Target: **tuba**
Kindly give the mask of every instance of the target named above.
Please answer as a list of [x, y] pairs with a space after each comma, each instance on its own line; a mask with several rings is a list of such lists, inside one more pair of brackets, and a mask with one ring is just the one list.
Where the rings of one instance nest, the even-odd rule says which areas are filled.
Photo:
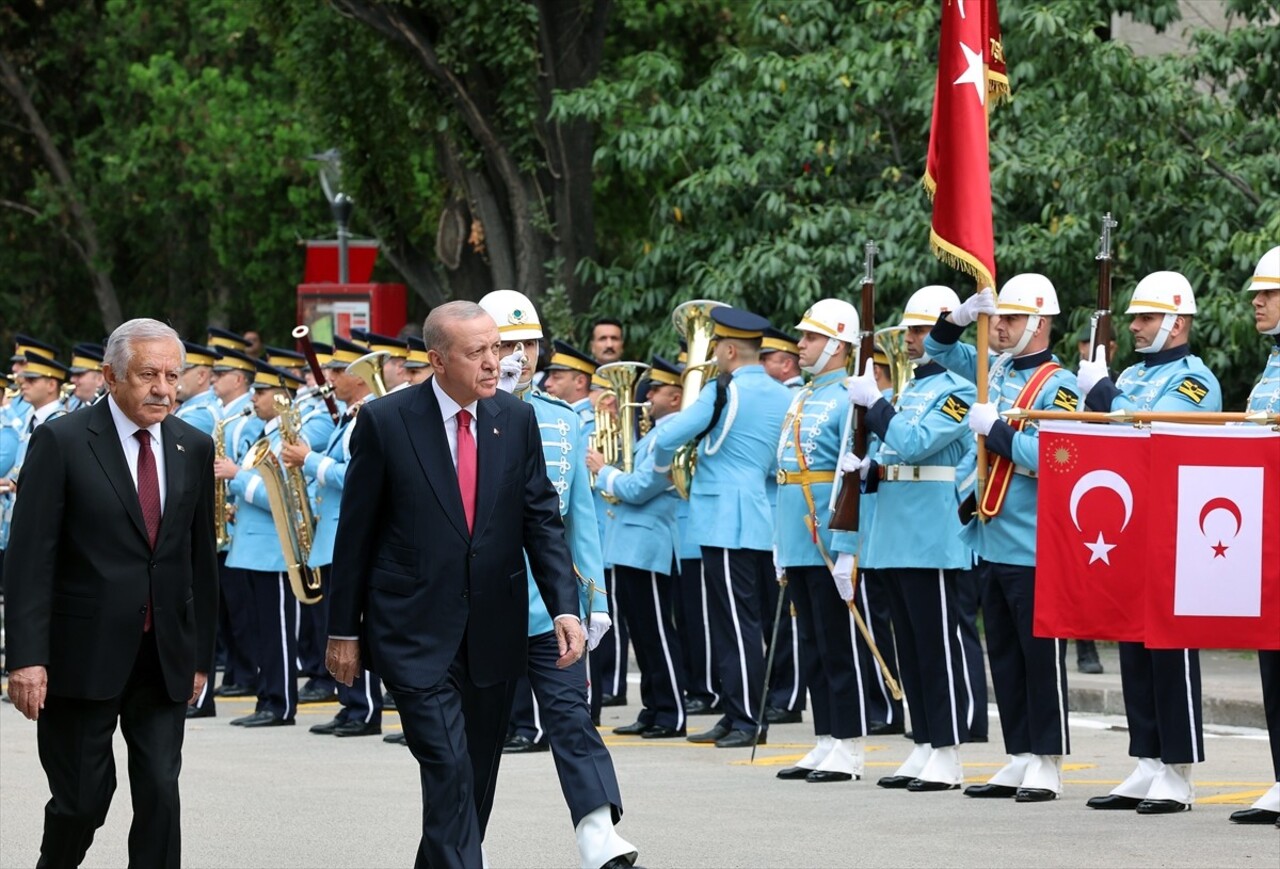
[[[215, 478], [213, 511], [218, 549], [224, 549], [230, 542], [230, 514], [228, 502], [227, 481]], [[246, 406], [240, 413], [217, 420], [212, 433], [215, 458], [226, 458], [224, 430], [227, 425], [234, 421], [250, 415], [253, 411], [252, 406]]]
[[896, 400], [906, 386], [914, 377], [914, 364], [910, 358], [905, 341], [906, 327], [899, 326], [881, 329], [874, 333], [876, 348], [883, 351], [889, 361], [888, 365], [893, 392], [892, 400]]
[[[382, 373], [383, 366], [390, 357], [389, 353], [385, 351], [376, 351], [367, 354], [348, 364], [345, 370], [346, 374], [357, 376], [365, 383], [367, 391], [377, 398], [384, 396], [388, 391]], [[354, 402], [348, 410], [353, 416], [358, 411], [363, 402]]]
[[650, 366], [637, 362], [616, 362], [599, 366], [595, 373], [609, 382], [608, 392], [616, 397], [616, 412], [611, 414], [597, 412], [597, 427], [591, 436], [595, 442], [593, 446], [601, 452], [607, 464], [618, 466], [625, 473], [630, 473], [634, 467], [634, 452], [637, 428], [637, 410], [644, 408], [643, 404], [635, 400], [637, 382]]
[[[687, 346], [687, 362], [682, 377], [683, 393], [680, 410], [685, 411], [696, 402], [704, 385], [716, 376], [716, 364], [711, 359], [711, 347], [714, 335], [714, 325], [709, 312], [725, 303], [707, 300], [693, 300], [681, 304], [672, 312], [672, 321], [678, 335], [685, 339]], [[697, 442], [690, 442], [677, 449], [672, 461], [671, 476], [674, 487], [681, 497], [687, 499], [695, 470]]]

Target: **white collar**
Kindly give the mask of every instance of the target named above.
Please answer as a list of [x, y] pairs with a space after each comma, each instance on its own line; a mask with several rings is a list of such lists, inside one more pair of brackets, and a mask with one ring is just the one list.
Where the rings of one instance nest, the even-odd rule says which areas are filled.
[[[132, 437], [142, 428], [126, 416], [115, 401], [113, 396], [108, 395], [108, 404], [119, 438], [123, 442]], [[155, 443], [160, 443], [161, 423], [156, 423], [146, 428]]]
[[465, 409], [471, 414], [472, 419], [476, 419], [476, 414], [478, 402], [474, 400], [464, 407], [460, 405], [441, 388], [436, 378], [430, 378], [433, 389], [440, 407], [442, 420], [447, 420], [455, 416], [460, 410]]

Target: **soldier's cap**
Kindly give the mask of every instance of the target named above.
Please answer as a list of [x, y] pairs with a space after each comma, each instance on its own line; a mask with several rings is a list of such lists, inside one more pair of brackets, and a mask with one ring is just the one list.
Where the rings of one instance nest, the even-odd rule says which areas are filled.
[[780, 330], [770, 326], [764, 330], [760, 355], [780, 351], [799, 356], [800, 352], [797, 339]]
[[392, 358], [406, 359], [409, 355], [409, 348], [407, 342], [398, 338], [383, 335], [371, 332], [365, 332], [366, 342], [371, 352], [382, 351], [389, 353]]
[[101, 345], [90, 343], [78, 343], [73, 346], [71, 362], [69, 367], [72, 374], [79, 374], [91, 371], [101, 371], [103, 366], [104, 349]]
[[681, 385], [681, 371], [678, 366], [661, 356], [655, 354], [652, 358], [652, 363], [648, 373], [648, 378], [654, 385]]
[[208, 336], [208, 346], [221, 348], [228, 348], [240, 351], [246, 350], [250, 343], [244, 336], [219, 327], [209, 326], [207, 330]]
[[256, 365], [256, 373], [252, 383], [252, 388], [256, 390], [276, 388], [281, 388], [292, 391], [296, 390], [304, 385], [303, 379], [285, 370], [276, 367], [263, 360], [257, 360]]
[[187, 367], [202, 366], [215, 366], [221, 356], [219, 348], [189, 342], [184, 340], [185, 359]]
[[54, 359], [57, 354], [56, 348], [44, 342], [20, 333], [15, 335], [15, 351], [10, 361], [15, 362], [25, 361], [27, 354], [32, 351], [48, 359]]
[[873, 359], [873, 363], [887, 366], [891, 365], [888, 355], [881, 345], [874, 345]]
[[332, 345], [325, 343], [312, 341], [312, 348], [316, 356], [317, 361], [322, 368], [326, 366], [333, 356], [333, 349]]
[[590, 389], [595, 390], [607, 390], [612, 388], [611, 382], [599, 374], [593, 374], [591, 378]]
[[411, 336], [407, 340], [408, 352], [408, 356], [404, 364], [405, 368], [413, 369], [424, 368], [430, 365], [425, 344], [422, 338]]
[[267, 345], [264, 349], [264, 359], [272, 366], [289, 369], [294, 368], [304, 368], [307, 364], [305, 354], [291, 350]]
[[713, 335], [718, 338], [740, 339], [745, 340], [761, 339], [766, 329], [770, 328], [770, 323], [766, 318], [750, 312], [728, 306], [722, 306], [711, 309], [710, 315], [713, 322]]
[[219, 372], [237, 370], [253, 374], [257, 369], [257, 361], [240, 350], [229, 347], [218, 346], [219, 355], [213, 366], [214, 372]]
[[335, 335], [331, 359], [323, 366], [328, 368], [345, 369], [350, 363], [369, 353], [366, 348], [354, 342]]
[[593, 377], [598, 366], [593, 358], [563, 341], [555, 340], [553, 344], [554, 351], [549, 364], [545, 367], [547, 371], [562, 370], [568, 370], [586, 374]]
[[26, 366], [19, 375], [24, 378], [33, 379], [47, 377], [64, 382], [68, 379], [70, 372], [69, 368], [56, 360], [42, 355], [34, 351], [29, 351], [25, 354], [26, 360]]

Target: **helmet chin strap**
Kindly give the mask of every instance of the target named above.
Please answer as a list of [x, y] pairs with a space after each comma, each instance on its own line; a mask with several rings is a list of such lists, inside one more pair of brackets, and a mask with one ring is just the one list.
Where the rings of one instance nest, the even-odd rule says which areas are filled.
[[1029, 314], [1023, 332], [1018, 342], [1008, 351], [1014, 358], [1022, 354], [1034, 335], [1041, 320], [1040, 314]]
[[834, 338], [828, 338], [823, 350], [819, 356], [812, 365], [805, 366], [801, 366], [802, 370], [811, 375], [815, 376], [822, 372], [832, 357], [839, 349], [841, 342]]
[[1157, 353], [1164, 349], [1174, 324], [1178, 315], [1173, 313], [1167, 313], [1163, 317], [1159, 331], [1149, 346], [1144, 348], [1136, 348], [1137, 352], [1142, 353]]

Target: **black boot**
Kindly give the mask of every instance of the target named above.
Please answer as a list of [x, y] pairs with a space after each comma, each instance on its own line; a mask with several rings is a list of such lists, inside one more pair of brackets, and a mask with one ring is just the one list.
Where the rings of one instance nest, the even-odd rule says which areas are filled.
[[1076, 640], [1077, 658], [1077, 667], [1079, 672], [1089, 674], [1100, 674], [1105, 671], [1099, 659], [1095, 641], [1089, 640]]

